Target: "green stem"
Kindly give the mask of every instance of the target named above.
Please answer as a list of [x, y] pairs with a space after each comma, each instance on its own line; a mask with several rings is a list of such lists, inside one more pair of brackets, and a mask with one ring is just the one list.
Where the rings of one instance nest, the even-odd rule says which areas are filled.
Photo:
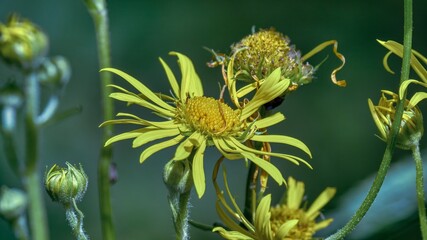
[[[115, 233], [112, 216], [112, 210], [110, 194], [110, 168], [112, 160], [112, 149], [109, 145], [108, 147], [102, 147], [98, 167], [98, 183], [100, 207], [101, 221], [103, 239], [108, 240], [115, 240]], [[110, 48], [110, 43], [108, 21], [108, 14], [105, 0], [84, 0], [89, 12], [93, 19], [97, 38], [98, 54], [100, 68], [111, 67]], [[113, 101], [109, 96], [112, 89], [105, 87], [112, 83], [112, 77], [110, 73], [106, 72], [100, 72], [103, 107], [103, 116], [104, 120], [109, 120], [113, 118]], [[113, 134], [113, 125], [108, 125], [102, 128], [103, 132], [102, 142], [106, 142]]]
[[422, 235], [422, 239], [425, 240], [427, 239], [427, 221], [425, 203], [424, 187], [423, 178], [423, 162], [420, 154], [419, 145], [417, 144], [412, 150], [414, 161], [415, 159], [416, 169], [416, 188], [418, 203], [419, 216], [420, 222], [420, 226]]
[[27, 221], [25, 215], [22, 215], [20, 216], [12, 222], [12, 226], [15, 234], [16, 239], [21, 240], [28, 240], [29, 238]]
[[[404, 101], [400, 101], [397, 105], [394, 121], [392, 125], [383, 158], [376, 177], [366, 197], [361, 205], [354, 215], [347, 224], [336, 233], [326, 238], [327, 240], [338, 239], [342, 239], [353, 230], [362, 219], [373, 203], [381, 187], [388, 170], [394, 150], [398, 132], [400, 128], [404, 107]], [[410, 57], [412, 45], [412, 0], [404, 0], [404, 49], [400, 82], [409, 79], [410, 61]], [[404, 95], [403, 99], [406, 99]]]
[[245, 218], [251, 220], [249, 221], [253, 221], [253, 216], [255, 212], [256, 204], [256, 184], [254, 184], [253, 179], [254, 174], [256, 170], [257, 166], [251, 162], [249, 164], [249, 168], [247, 177], [246, 182], [245, 203], [244, 208], [244, 214]]
[[30, 226], [32, 235], [32, 239], [37, 240], [48, 240], [49, 238], [47, 225], [47, 221], [44, 203], [43, 200], [41, 188], [41, 182], [39, 174], [35, 168], [35, 171], [29, 172], [22, 176], [23, 183], [27, 192], [29, 201], [29, 214]]
[[177, 221], [175, 221], [176, 227], [176, 234], [177, 232], [176, 239], [179, 240], [185, 240], [189, 239], [188, 227], [189, 227], [188, 223], [189, 217], [189, 210], [188, 212], [189, 207], [189, 203], [190, 195], [191, 191], [189, 191], [184, 193], [180, 194], [179, 199], [179, 208]]
[[75, 199], [72, 199], [72, 205], [69, 205], [65, 206], [66, 212], [66, 217], [69, 224], [73, 231], [73, 233], [77, 240], [88, 240], [89, 238], [84, 231], [83, 224], [83, 220], [84, 216], [83, 214], [78, 208], [76, 204]]
[[34, 240], [48, 240], [49, 238], [47, 224], [46, 212], [41, 191], [41, 184], [37, 166], [38, 154], [38, 127], [36, 124], [36, 118], [39, 111], [39, 91], [38, 80], [35, 74], [31, 73], [26, 77], [25, 89], [26, 99], [25, 132], [26, 150], [25, 169], [22, 175], [22, 180], [28, 195], [29, 201], [29, 216], [32, 236]]

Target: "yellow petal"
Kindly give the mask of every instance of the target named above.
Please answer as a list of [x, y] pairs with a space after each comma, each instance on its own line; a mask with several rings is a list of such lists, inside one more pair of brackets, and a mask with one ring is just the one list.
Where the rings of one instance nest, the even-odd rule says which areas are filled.
[[192, 164], [192, 170], [194, 185], [199, 198], [201, 198], [203, 195], [205, 191], [206, 187], [205, 176], [203, 164], [204, 158], [204, 154], [206, 147], [206, 141], [202, 141], [197, 149], [194, 156]]
[[143, 133], [147, 131], [149, 131], [149, 129], [144, 128], [140, 128], [142, 129], [139, 129], [127, 132], [122, 133], [112, 137], [106, 141], [105, 145], [103, 146], [107, 146], [115, 142], [132, 138], [135, 138], [139, 136]]
[[173, 110], [174, 108], [162, 100], [148, 88], [143, 84], [139, 81], [126, 73], [120, 70], [113, 68], [104, 68], [100, 70], [103, 71], [107, 71], [112, 72], [120, 76], [138, 90], [142, 95], [151, 100], [159, 106], [165, 109], [169, 110]]
[[248, 236], [237, 231], [228, 231], [221, 227], [216, 227], [211, 231], [215, 232], [218, 232], [224, 239], [237, 240], [251, 240], [255, 238], [253, 238]]
[[159, 151], [168, 147], [170, 147], [179, 143], [184, 137], [185, 136], [179, 135], [178, 136], [172, 139], [156, 144], [153, 145], [149, 147], [142, 152], [140, 156], [140, 163], [142, 163], [149, 157], [153, 154]]
[[261, 168], [265, 171], [280, 185], [284, 183], [285, 181], [281, 173], [274, 165], [269, 162], [268, 162], [264, 160], [254, 155], [256, 154], [245, 152], [240, 153], [247, 159], [248, 159]]
[[[410, 62], [411, 66], [420, 78], [421, 78], [423, 82], [427, 83], [427, 71], [422, 65], [419, 61], [417, 57], [421, 56], [421, 60], [427, 63], [427, 59], [421, 55], [421, 54], [414, 50], [411, 50], [411, 57]], [[389, 40], [385, 41], [377, 40], [380, 44], [395, 54], [402, 58], [403, 56], [403, 45], [394, 41]], [[383, 60], [386, 62], [388, 68], [387, 59]], [[388, 55], [386, 55], [386, 56], [388, 59]]]
[[334, 188], [328, 187], [319, 195], [306, 212], [306, 216], [310, 219], [314, 220], [318, 215], [318, 212], [332, 199], [336, 192], [336, 189]]
[[301, 61], [304, 62], [314, 55], [318, 53], [328, 46], [333, 45], [333, 51], [336, 57], [341, 60], [342, 64], [331, 73], [331, 78], [334, 84], [339, 85], [337, 86], [345, 87], [346, 85], [346, 81], [344, 80], [337, 80], [336, 77], [336, 73], [340, 70], [342, 69], [345, 64], [345, 58], [342, 54], [338, 52], [338, 42], [335, 40], [330, 40], [320, 44], [313, 49], [308, 53], [301, 57]]
[[289, 178], [287, 183], [288, 185], [286, 205], [291, 209], [299, 209], [303, 199], [305, 190], [304, 183], [302, 182], [296, 181], [294, 178], [290, 177]]
[[296, 147], [302, 150], [307, 153], [310, 157], [311, 158], [312, 156], [310, 151], [308, 147], [301, 141], [295, 138], [287, 136], [279, 135], [255, 135], [250, 139], [253, 141], [263, 142], [278, 143], [285, 144]]
[[188, 96], [192, 97], [197, 96], [203, 96], [203, 89], [202, 84], [196, 72], [195, 71], [193, 64], [190, 59], [186, 56], [177, 52], [170, 52], [170, 55], [174, 55], [178, 57], [178, 61], [181, 71], [182, 76], [180, 93], [179, 97], [182, 101], [186, 101], [186, 100]]
[[299, 220], [297, 219], [291, 219], [293, 220], [288, 220], [283, 224], [280, 227], [277, 231], [275, 236], [274, 239], [275, 240], [280, 240], [285, 239], [286, 236], [288, 236], [289, 232], [298, 224]]
[[160, 58], [159, 59], [164, 69], [168, 79], [171, 87], [172, 87], [173, 92], [177, 98], [178, 97], [180, 96], [180, 91], [178, 83], [173, 73], [169, 67], [163, 60], [164, 59]]
[[163, 138], [175, 136], [180, 134], [180, 133], [179, 129], [175, 128], [176, 129], [157, 129], [153, 131], [148, 131], [144, 133], [141, 133], [138, 137], [134, 139], [132, 146], [134, 148], [139, 147], [149, 142]]
[[283, 114], [279, 112], [262, 119], [258, 120], [257, 119], [254, 123], [254, 126], [259, 129], [265, 128], [276, 124], [284, 120], [285, 120], [285, 118]]
[[169, 109], [165, 109], [162, 107], [157, 106], [139, 97], [131, 95], [125, 93], [121, 93], [115, 92], [117, 93], [111, 93], [109, 96], [114, 99], [125, 102], [137, 104], [143, 107], [150, 109], [163, 115], [171, 117], [175, 116], [175, 110], [176, 109], [171, 106], [168, 107], [172, 107]]
[[266, 78], [264, 83], [258, 90], [248, 104], [246, 104], [242, 111], [240, 119], [245, 120], [255, 112], [263, 105], [271, 101], [282, 94], [288, 87], [290, 83], [290, 79], [281, 79], [281, 72], [280, 68], [277, 68]]

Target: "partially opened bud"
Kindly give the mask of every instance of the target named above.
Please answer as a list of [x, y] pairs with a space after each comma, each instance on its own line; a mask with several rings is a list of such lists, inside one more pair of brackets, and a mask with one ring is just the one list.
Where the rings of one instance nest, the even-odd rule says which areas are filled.
[[6, 24], [0, 24], [0, 55], [6, 62], [17, 65], [25, 69], [29, 69], [38, 67], [47, 53], [48, 49], [48, 39], [44, 32], [38, 27], [29, 21], [19, 19], [17, 15], [12, 15]]
[[[418, 106], [408, 107], [409, 101], [405, 99], [404, 110], [396, 142], [396, 147], [406, 150], [411, 149], [419, 143], [424, 131], [422, 114]], [[369, 98], [368, 102], [374, 121], [378, 128], [380, 133], [379, 137], [383, 140], [387, 141], [393, 124], [396, 111], [396, 106], [399, 99], [398, 95], [390, 91], [382, 90], [382, 95], [377, 106], [375, 106]]]
[[71, 203], [72, 199], [74, 199], [79, 202], [84, 195], [86, 191], [88, 182], [87, 176], [81, 166], [79, 170], [74, 166], [67, 162], [66, 161], [67, 168], [62, 168], [55, 164], [51, 169], [47, 172], [45, 180], [45, 187], [52, 200], [59, 202], [63, 204], [67, 204]]
[[5, 186], [3, 186], [0, 191], [0, 216], [9, 221], [12, 221], [24, 214], [27, 206], [28, 201], [27, 196], [24, 192], [18, 189], [11, 189]]

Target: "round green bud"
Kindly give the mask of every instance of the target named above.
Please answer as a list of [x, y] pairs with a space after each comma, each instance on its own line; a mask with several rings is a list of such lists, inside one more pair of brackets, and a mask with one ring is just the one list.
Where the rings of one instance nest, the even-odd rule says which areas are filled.
[[12, 15], [6, 24], [0, 24], [0, 56], [7, 62], [11, 64], [15, 64], [24, 69], [34, 69], [38, 67], [48, 52], [48, 38], [44, 32], [38, 27], [29, 21], [19, 19], [18, 15]]
[[24, 214], [27, 207], [28, 199], [27, 200], [27, 195], [22, 190], [16, 189], [11, 189], [5, 186], [1, 186], [3, 187], [0, 190], [0, 216], [9, 221], [12, 221], [16, 219], [20, 216]]
[[188, 162], [184, 160], [180, 161], [171, 160], [165, 165], [164, 170], [163, 179], [165, 184], [168, 188], [170, 192], [182, 194], [191, 191], [193, 183], [191, 169]]
[[41, 84], [54, 87], [60, 89], [65, 86], [68, 82], [70, 78], [71, 74], [71, 68], [69, 63], [65, 57], [59, 56], [54, 56], [56, 57], [49, 58], [44, 61], [43, 62], [38, 70], [38, 77]]
[[62, 168], [55, 164], [47, 173], [45, 179], [45, 187], [49, 195], [53, 201], [59, 202], [63, 204], [70, 204], [74, 198], [75, 201], [80, 201], [84, 195], [86, 191], [88, 183], [88, 179], [81, 165], [79, 169], [67, 162], [66, 161], [67, 168]]

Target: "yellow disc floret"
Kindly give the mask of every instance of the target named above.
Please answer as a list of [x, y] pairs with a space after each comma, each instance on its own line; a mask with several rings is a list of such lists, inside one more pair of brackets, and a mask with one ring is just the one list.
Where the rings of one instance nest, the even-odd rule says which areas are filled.
[[213, 98], [200, 96], [198, 97], [188, 98], [185, 109], [185, 119], [190, 128], [199, 131], [209, 134], [209, 135], [220, 136], [236, 133], [240, 129], [239, 110], [234, 110], [226, 104], [219, 100]]

